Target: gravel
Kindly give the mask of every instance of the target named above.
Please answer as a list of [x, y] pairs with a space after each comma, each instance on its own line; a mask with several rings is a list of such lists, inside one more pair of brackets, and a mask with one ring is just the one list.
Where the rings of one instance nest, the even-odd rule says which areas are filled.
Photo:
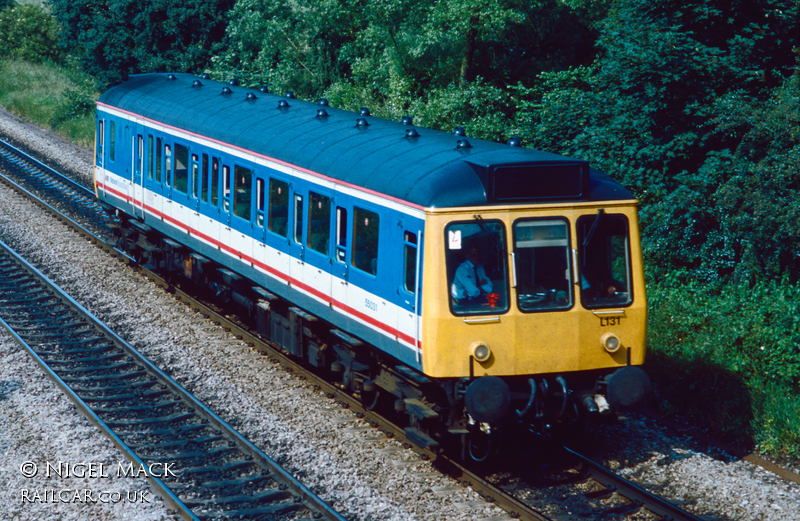
[[[300, 476], [309, 487], [353, 520], [508, 520], [504, 512], [482, 501], [476, 493], [437, 473], [430, 464], [383, 435], [311, 387], [254, 352], [251, 348], [155, 286], [134, 270], [77, 237], [60, 224], [0, 186], [0, 237], [38, 265], [47, 275], [275, 459]], [[113, 465], [122, 458], [45, 378], [5, 334], [0, 337], [0, 461], [0, 517], [12, 519], [170, 519], [163, 504], [149, 492], [150, 503], [105, 505], [67, 504], [20, 504], [21, 489], [78, 488], [77, 481], [33, 480], [22, 477], [19, 465], [26, 461], [104, 462]], [[800, 520], [800, 488], [754, 465], [700, 447], [686, 436], [676, 435], [646, 419], [634, 416], [619, 425], [599, 427], [593, 431], [602, 459], [626, 477], [678, 502], [693, 512], [738, 520]], [[91, 154], [0, 112], [0, 135], [7, 134], [48, 156], [58, 156], [61, 167], [91, 180]], [[125, 478], [119, 482], [101, 478], [87, 487], [148, 492], [146, 482]]]

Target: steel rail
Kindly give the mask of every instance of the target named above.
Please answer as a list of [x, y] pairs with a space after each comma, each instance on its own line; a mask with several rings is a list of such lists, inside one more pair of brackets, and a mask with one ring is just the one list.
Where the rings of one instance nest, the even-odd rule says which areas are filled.
[[[295, 361], [278, 345], [253, 332], [244, 325], [223, 315], [210, 306], [196, 299], [159, 275], [136, 263], [134, 259], [107, 242], [98, 239], [97, 245], [115, 255], [124, 255], [130, 265], [136, 267], [156, 284], [175, 294], [176, 298], [186, 302], [194, 309], [207, 315], [237, 336], [290, 371], [312, 382], [331, 398], [335, 399], [344, 407], [352, 410], [388, 436], [402, 440], [425, 460], [431, 460], [441, 471], [457, 480], [464, 486], [470, 486], [486, 500], [507, 511], [511, 517], [541, 521], [551, 521], [558, 518], [551, 518], [500, 489], [451, 458], [414, 445], [405, 435], [405, 430], [384, 417], [363, 407], [359, 399], [345, 392]], [[667, 519], [696, 521], [700, 519], [616, 475], [610, 471], [569, 449], [564, 449], [582, 461], [587, 468], [592, 468], [592, 479], [609, 487], [637, 505], [641, 503], [650, 511]], [[42, 201], [41, 205], [49, 208], [68, 224], [72, 221]], [[82, 233], [95, 237], [90, 231], [75, 223]], [[29, 192], [29, 197], [38, 198]]]
[[[240, 434], [206, 406], [166, 374], [43, 274], [0, 240], [0, 249], [15, 261], [69, 308], [76, 312], [98, 332], [122, 350], [148, 373], [153, 376], [194, 409], [196, 415], [207, 420], [215, 428], [223, 432], [229, 439], [234, 440], [238, 449], [248, 455], [263, 468], [267, 468], [278, 481], [286, 485], [295, 498], [299, 498], [311, 510], [321, 518], [333, 521], [347, 521], [342, 516], [273, 460]], [[58, 375], [21, 336], [13, 327], [0, 317], [0, 323], [26, 350], [51, 379], [65, 392], [87, 418], [111, 438], [114, 443], [127, 456], [137, 464], [143, 464], [142, 460], [91, 409]], [[168, 500], [184, 518], [194, 520], [198, 519], [182, 501], [158, 479], [150, 480], [154, 488]]]
[[581, 465], [587, 470], [592, 479], [648, 510], [666, 519], [677, 521], [705, 521], [700, 518], [679, 508], [660, 497], [653, 494], [613, 472], [603, 466], [565, 446], [563, 450], [580, 461]]

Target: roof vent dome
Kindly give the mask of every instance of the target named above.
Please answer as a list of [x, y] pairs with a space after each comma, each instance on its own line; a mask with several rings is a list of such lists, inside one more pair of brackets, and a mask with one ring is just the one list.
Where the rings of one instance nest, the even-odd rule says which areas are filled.
[[406, 115], [401, 118], [400, 123], [404, 125], [413, 125], [413, 122], [411, 117]]
[[405, 131], [405, 137], [408, 138], [418, 138], [420, 135], [416, 129], [414, 128], [410, 128]]
[[285, 97], [291, 99], [295, 99], [295, 95], [294, 95], [293, 91], [290, 90], [286, 92]]
[[254, 101], [258, 98], [257, 97], [253, 92], [248, 92], [245, 99], [247, 100], [245, 101]]
[[360, 115], [363, 116], [370, 116], [370, 112], [368, 108], [366, 107], [362, 107], [359, 112]]
[[268, 89], [267, 85], [261, 85], [259, 88], [259, 92], [264, 93], [269, 93], [269, 89]]
[[467, 149], [472, 147], [472, 146], [467, 139], [459, 139], [457, 142], [457, 149]]
[[521, 147], [521, 140], [519, 137], [513, 136], [507, 141], [507, 145], [514, 147]]
[[203, 85], [200, 80], [196, 79], [192, 81], [192, 87], [200, 87]]
[[457, 136], [466, 137], [466, 132], [464, 128], [465, 127], [458, 126], [453, 130], [453, 134]]
[[168, 74], [167, 75], [167, 80], [175, 80], [176, 78], [176, 76], [174, 74], [170, 73]]
[[224, 95], [228, 95], [232, 94], [232, 90], [228, 86], [224, 86], [222, 89], [222, 94]]
[[356, 122], [356, 127], [365, 128], [370, 125], [369, 124], [368, 122], [365, 118], [361, 117], [363, 118], [358, 118]]
[[324, 118], [328, 117], [328, 113], [327, 112], [324, 108], [321, 108], [316, 111], [316, 117], [319, 118]]
[[278, 103], [278, 108], [281, 109], [285, 109], [290, 107], [289, 103], [285, 99], [281, 99]]
[[322, 98], [318, 100], [318, 105], [325, 107], [327, 107], [329, 106], [329, 102], [327, 98]]
[[239, 84], [239, 83], [238, 79], [234, 78], [230, 79], [232, 80], [229, 80], [228, 84], [232, 86], [238, 86]]

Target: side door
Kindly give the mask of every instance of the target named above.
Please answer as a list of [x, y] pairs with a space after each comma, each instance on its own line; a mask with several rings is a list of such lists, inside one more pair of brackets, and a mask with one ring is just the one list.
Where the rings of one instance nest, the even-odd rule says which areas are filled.
[[199, 238], [214, 248], [218, 248], [220, 237], [220, 221], [222, 212], [220, 207], [221, 175], [221, 163], [219, 155], [207, 150], [201, 155], [199, 181], [199, 197], [197, 210], [198, 214], [198, 225], [200, 232]]
[[134, 128], [133, 140], [131, 150], [133, 151], [132, 158], [132, 170], [133, 174], [132, 181], [132, 199], [133, 207], [132, 209], [134, 217], [144, 217], [143, 175], [144, 159], [144, 137], [140, 128], [137, 124]]
[[144, 164], [142, 173], [144, 198], [144, 209], [146, 222], [150, 219], [161, 219], [162, 213], [162, 198], [161, 175], [162, 167], [161, 163], [162, 157], [161, 150], [162, 142], [162, 138], [156, 138], [152, 133], [146, 132], [144, 142]]
[[334, 277], [332, 289], [336, 299], [346, 304], [347, 311], [361, 321], [390, 335], [396, 333], [397, 323], [397, 309], [388, 299], [388, 294], [396, 289], [385, 283], [391, 276], [390, 269], [391, 259], [386, 255], [389, 251], [389, 211], [385, 207], [363, 201], [347, 194], [337, 191], [334, 198], [336, 206], [337, 220], [336, 257], [334, 263]]
[[230, 245], [243, 263], [252, 266], [254, 223], [253, 193], [255, 182], [254, 170], [251, 165], [235, 161], [233, 171], [233, 184], [231, 192], [230, 239]]

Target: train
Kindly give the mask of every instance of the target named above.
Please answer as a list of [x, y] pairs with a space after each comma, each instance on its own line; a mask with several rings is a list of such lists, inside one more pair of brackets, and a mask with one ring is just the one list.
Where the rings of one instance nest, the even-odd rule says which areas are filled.
[[212, 293], [240, 309], [259, 333], [305, 363], [328, 374], [370, 408], [386, 408], [403, 422], [408, 438], [433, 452], [455, 444], [465, 459], [481, 462], [494, 459], [506, 434], [520, 430], [542, 435], [641, 406], [652, 390], [645, 370], [647, 312], [636, 199], [627, 189], [581, 160], [526, 148], [514, 137], [504, 144], [471, 138], [459, 127], [451, 133], [415, 126], [409, 115], [393, 122], [373, 116], [367, 107], [357, 112], [333, 108], [326, 100], [302, 101], [289, 92], [280, 94], [185, 73], [136, 74], [105, 92], [97, 101], [94, 182], [98, 202], [115, 214], [119, 245], [139, 261]]

